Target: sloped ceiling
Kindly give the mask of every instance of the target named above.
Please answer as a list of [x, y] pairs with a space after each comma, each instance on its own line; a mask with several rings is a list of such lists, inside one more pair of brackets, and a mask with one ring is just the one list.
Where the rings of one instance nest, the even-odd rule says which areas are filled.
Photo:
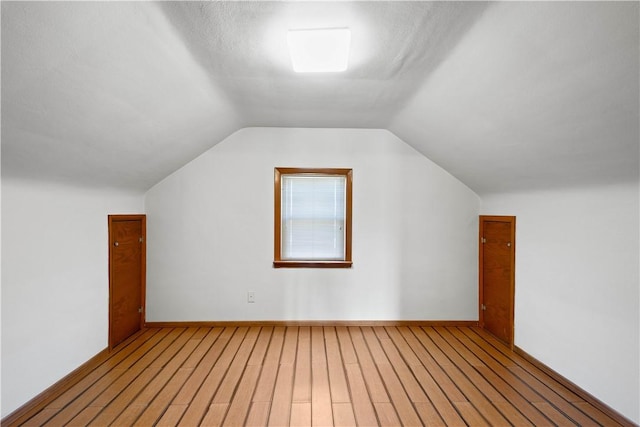
[[[2, 175], [145, 190], [238, 129], [248, 126], [387, 128], [479, 193], [638, 181], [639, 157], [639, 3], [534, 2], [530, 3], [423, 2], [2, 2]], [[345, 27], [353, 30], [349, 71], [338, 74], [295, 74], [290, 67], [285, 38], [287, 28]]]

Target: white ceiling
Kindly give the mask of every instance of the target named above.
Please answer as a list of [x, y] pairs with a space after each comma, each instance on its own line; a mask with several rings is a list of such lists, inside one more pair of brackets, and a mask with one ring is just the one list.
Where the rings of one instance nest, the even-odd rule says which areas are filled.
[[[638, 181], [640, 125], [639, 2], [631, 2], [201, 2], [2, 2], [2, 175], [144, 190], [244, 126], [387, 128], [479, 193]], [[287, 28], [344, 27], [352, 29], [352, 51], [349, 71], [339, 74], [311, 75], [292, 72], [285, 45]]]

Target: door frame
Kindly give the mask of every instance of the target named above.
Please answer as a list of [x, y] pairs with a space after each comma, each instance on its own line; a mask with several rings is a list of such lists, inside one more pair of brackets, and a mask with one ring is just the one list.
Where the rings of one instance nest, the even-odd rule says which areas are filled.
[[512, 246], [510, 265], [511, 274], [510, 274], [509, 297], [509, 321], [511, 328], [511, 332], [508, 344], [513, 351], [514, 347], [515, 323], [515, 267], [516, 239], [515, 232], [516, 220], [516, 216], [488, 215], [479, 215], [479, 302], [478, 306], [479, 314], [479, 326], [484, 329], [485, 325], [484, 320], [484, 310], [482, 309], [484, 302], [484, 273], [483, 269], [484, 255], [484, 247], [483, 243], [484, 227], [484, 222], [505, 222], [510, 223], [510, 235]]
[[141, 221], [141, 226], [143, 242], [141, 250], [141, 289], [140, 289], [142, 309], [140, 315], [140, 330], [146, 325], [146, 215], [142, 214], [116, 214], [114, 215], [108, 215], [108, 243], [109, 247], [108, 258], [109, 284], [108, 321], [108, 338], [109, 350], [113, 350], [112, 321], [112, 310], [114, 278], [113, 269], [113, 251], [115, 239], [113, 233], [113, 223], [123, 221]]

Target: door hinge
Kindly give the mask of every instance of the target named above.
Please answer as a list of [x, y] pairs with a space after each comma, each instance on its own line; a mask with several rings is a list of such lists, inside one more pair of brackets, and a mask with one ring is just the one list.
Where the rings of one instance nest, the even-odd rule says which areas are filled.
[[143, 308], [141, 307], [138, 308], [138, 313], [142, 313], [143, 312]]
[[485, 244], [486, 242], [486, 238], [482, 237], [481, 239], [481, 243]]
[[140, 237], [139, 240], [140, 244], [141, 243], [144, 241], [143, 237]]
[[486, 305], [482, 304], [481, 307], [482, 310], [485, 311], [486, 311]]

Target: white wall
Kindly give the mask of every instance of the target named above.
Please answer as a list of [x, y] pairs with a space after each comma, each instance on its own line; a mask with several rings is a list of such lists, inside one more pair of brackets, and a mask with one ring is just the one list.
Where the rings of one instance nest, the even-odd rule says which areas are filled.
[[516, 215], [516, 281], [515, 344], [533, 356], [637, 423], [640, 422], [639, 320], [639, 184], [621, 185], [607, 187], [494, 195], [482, 197], [482, 214]]
[[[477, 220], [479, 200], [475, 193], [389, 132], [382, 130], [247, 128], [237, 132], [148, 191], [145, 198], [148, 232], [147, 321], [245, 320], [347, 320], [424, 319], [477, 320]], [[273, 269], [273, 173], [277, 167], [353, 167], [353, 269]], [[247, 304], [247, 291], [255, 291], [256, 303]]]
[[143, 195], [113, 190], [78, 188], [41, 182], [30, 182], [2, 177], [2, 417], [7, 415], [108, 346], [108, 236], [107, 215], [114, 213], [141, 213], [143, 206]]

